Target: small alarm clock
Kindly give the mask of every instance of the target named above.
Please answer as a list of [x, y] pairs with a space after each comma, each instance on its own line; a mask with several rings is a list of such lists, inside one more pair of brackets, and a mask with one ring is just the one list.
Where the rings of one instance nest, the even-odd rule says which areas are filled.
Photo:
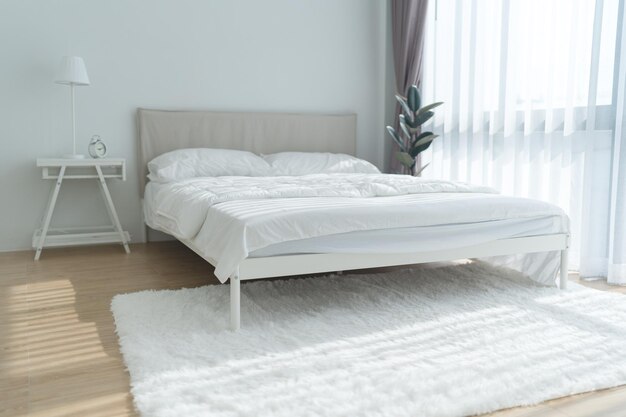
[[107, 149], [106, 145], [102, 140], [99, 135], [94, 135], [91, 139], [88, 148], [89, 155], [93, 158], [104, 158], [107, 154]]

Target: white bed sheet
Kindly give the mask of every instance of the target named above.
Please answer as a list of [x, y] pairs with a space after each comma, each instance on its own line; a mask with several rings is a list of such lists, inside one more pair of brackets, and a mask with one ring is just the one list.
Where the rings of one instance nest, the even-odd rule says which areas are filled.
[[262, 257], [292, 254], [319, 253], [401, 253], [443, 250], [450, 248], [468, 246], [500, 239], [527, 236], [544, 235], [550, 233], [559, 233], [561, 229], [560, 218], [556, 216], [531, 218], [498, 220], [494, 221], [462, 224], [455, 224], [375, 230], [359, 231], [284, 242], [271, 245], [251, 252], [249, 257]]
[[[262, 198], [252, 201], [233, 198], [206, 207], [206, 198], [194, 198], [204, 191], [192, 190], [203, 181], [198, 179], [193, 187], [182, 187], [185, 192], [177, 194], [173, 207], [185, 207], [177, 214], [195, 213], [187, 218], [178, 218], [179, 222], [187, 222], [186, 229], [193, 222], [198, 230], [193, 236], [181, 236], [181, 231], [172, 226], [172, 217], [176, 218], [176, 210], [163, 217], [158, 205], [163, 209], [163, 192], [168, 194], [173, 185], [151, 183], [147, 186], [144, 201], [145, 218], [148, 225], [185, 240], [189, 240], [209, 258], [217, 260], [216, 274], [223, 283], [236, 264], [247, 257], [269, 256], [302, 253], [360, 253], [425, 251], [459, 247], [505, 238], [568, 232], [567, 218], [560, 209], [546, 203], [476, 192], [464, 187], [461, 192], [434, 192], [437, 187], [428, 192], [373, 198], [322, 197], [316, 198]], [[553, 284], [558, 268], [558, 252], [489, 259], [492, 263], [503, 264], [522, 271], [541, 284]], [[204, 218], [196, 214], [204, 209]]]

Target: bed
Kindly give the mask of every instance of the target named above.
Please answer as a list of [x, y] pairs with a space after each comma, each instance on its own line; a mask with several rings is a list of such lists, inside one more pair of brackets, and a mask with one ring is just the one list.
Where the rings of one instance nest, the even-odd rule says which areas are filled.
[[240, 281], [255, 279], [476, 258], [517, 269], [542, 285], [553, 285], [558, 272], [560, 288], [566, 288], [569, 229], [567, 217], [559, 208], [539, 201], [502, 196], [487, 187], [382, 174], [322, 174], [301, 176], [218, 177], [191, 178], [171, 183], [147, 182], [147, 164], [155, 157], [177, 149], [194, 148], [215, 148], [238, 149], [264, 154], [286, 151], [327, 152], [354, 155], [356, 150], [356, 116], [352, 114], [330, 115], [270, 113], [229, 113], [194, 111], [171, 111], [138, 109], [140, 182], [146, 225], [174, 236], [215, 267], [215, 274], [221, 282], [230, 284], [230, 328], [240, 329]]

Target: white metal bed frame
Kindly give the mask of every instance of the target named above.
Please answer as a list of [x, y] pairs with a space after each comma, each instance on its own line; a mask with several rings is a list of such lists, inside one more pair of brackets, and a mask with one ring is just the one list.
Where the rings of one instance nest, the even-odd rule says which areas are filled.
[[[240, 306], [240, 281], [251, 280], [276, 277], [319, 273], [416, 264], [432, 262], [451, 261], [461, 259], [553, 251], [560, 251], [560, 264], [559, 285], [561, 289], [567, 289], [568, 273], [568, 256], [569, 234], [550, 234], [537, 236], [502, 239], [471, 246], [436, 251], [407, 253], [351, 254], [328, 253], [322, 254], [301, 254], [251, 258], [244, 259], [229, 279], [230, 285], [230, 326], [232, 330], [239, 330], [241, 321]], [[180, 240], [187, 246], [212, 265], [215, 266], [215, 261], [202, 255], [200, 250], [191, 241]]]
[[[143, 189], [148, 162], [155, 156], [174, 149], [194, 147], [227, 147], [265, 153], [291, 150], [340, 152], [354, 154], [356, 139], [356, 115], [306, 115], [271, 113], [223, 113], [192, 111], [168, 111], [139, 109], [138, 113], [140, 156], [140, 183]], [[476, 245], [428, 252], [363, 254], [328, 253], [320, 254], [297, 254], [243, 259], [229, 279], [230, 287], [230, 326], [232, 330], [239, 330], [241, 321], [240, 306], [240, 281], [246, 280], [404, 265], [537, 252], [560, 251], [560, 264], [559, 285], [562, 290], [567, 287], [569, 234], [551, 234], [536, 236], [502, 239]], [[189, 240], [180, 240], [187, 246], [212, 265], [216, 264], [215, 260], [202, 255], [202, 251]]]

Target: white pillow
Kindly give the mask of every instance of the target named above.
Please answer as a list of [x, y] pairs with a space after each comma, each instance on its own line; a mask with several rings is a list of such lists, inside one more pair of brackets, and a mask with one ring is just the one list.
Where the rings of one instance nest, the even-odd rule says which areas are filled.
[[201, 148], [181, 149], [163, 154], [155, 158], [148, 163], [149, 179], [155, 182], [168, 182], [197, 177], [240, 176], [265, 176], [270, 175], [271, 168], [268, 163], [258, 156], [250, 152], [238, 150]]
[[286, 175], [297, 176], [313, 174], [350, 173], [380, 174], [379, 169], [369, 162], [346, 154], [303, 152], [282, 152], [262, 156], [265, 161], [271, 165], [274, 175]]

